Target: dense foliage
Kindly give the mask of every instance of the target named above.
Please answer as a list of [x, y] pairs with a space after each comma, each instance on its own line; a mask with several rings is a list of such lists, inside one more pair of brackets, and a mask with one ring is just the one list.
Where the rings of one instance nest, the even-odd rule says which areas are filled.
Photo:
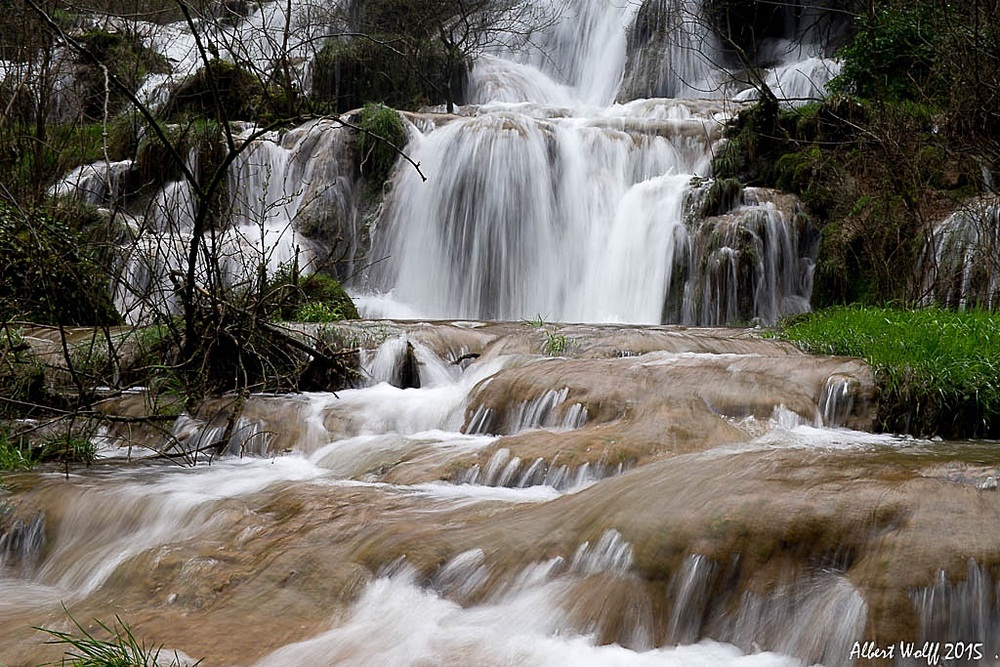
[[982, 311], [959, 313], [936, 308], [913, 310], [854, 306], [825, 310], [786, 323], [778, 335], [813, 353], [861, 357], [873, 366], [880, 391], [879, 418], [881, 426], [885, 431], [951, 437], [996, 437], [1000, 432], [1000, 314]]
[[80, 324], [112, 324], [119, 320], [108, 293], [109, 276], [94, 257], [98, 247], [88, 242], [80, 231], [64, 219], [55, 218], [43, 212], [24, 212], [0, 202], [0, 321], [25, 320], [41, 323], [69, 325]]
[[446, 102], [448, 87], [447, 57], [442, 47], [429, 39], [401, 42], [395, 35], [378, 34], [352, 39], [332, 39], [325, 44], [316, 57], [313, 84], [313, 97], [333, 111], [342, 112], [358, 108], [367, 103], [381, 103], [395, 108], [412, 109]]

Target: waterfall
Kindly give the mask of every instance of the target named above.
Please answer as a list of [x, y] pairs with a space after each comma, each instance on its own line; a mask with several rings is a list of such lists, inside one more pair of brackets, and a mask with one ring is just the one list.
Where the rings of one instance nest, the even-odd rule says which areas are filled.
[[919, 269], [924, 277], [924, 303], [956, 308], [995, 308], [1000, 298], [1000, 256], [997, 251], [1000, 243], [1000, 201], [993, 196], [974, 201], [947, 217], [936, 226], [924, 250]]
[[[626, 2], [552, 0], [532, 5], [493, 29], [469, 72], [467, 105], [455, 116], [432, 113], [410, 116], [408, 154], [420, 171], [400, 159], [375, 216], [356, 193], [352, 153], [353, 133], [338, 127], [335, 120], [316, 120], [288, 132], [262, 135], [229, 166], [221, 208], [228, 224], [209, 230], [210, 249], [223, 275], [200, 268], [199, 283], [249, 285], [295, 260], [308, 271], [328, 257], [340, 258], [332, 270], [346, 280], [371, 267], [350, 285], [366, 313], [380, 316], [497, 319], [543, 318], [562, 321], [711, 324], [774, 320], [807, 310], [816, 248], [794, 215], [746, 192], [731, 220], [706, 219], [698, 204], [711, 180], [711, 160], [721, 145], [723, 124], [742, 105], [725, 97], [752, 98], [755, 90], [743, 84], [710, 6], [702, 0], [653, 0]], [[172, 274], [185, 273], [196, 203], [189, 183], [167, 180], [152, 197], [128, 197], [122, 184], [147, 167], [140, 160], [83, 166], [51, 189], [54, 194], [71, 195], [122, 214], [131, 235], [114, 289], [117, 306], [133, 323], [176, 308]], [[275, 61], [278, 36], [290, 29], [296, 37], [289, 53], [300, 89], [308, 91], [309, 61], [324, 33], [337, 28], [336, 7], [322, 12], [310, 2], [267, 3], [243, 16], [205, 27], [205, 38], [228, 60], [264, 65]], [[773, 90], [795, 99], [820, 96], [833, 70], [817, 28], [826, 14], [815, 17], [772, 16], [756, 54]], [[172, 59], [173, 74], [148, 78], [141, 93], [154, 104], [164, 100], [169, 83], [194, 72], [200, 62], [190, 28], [183, 23], [140, 30], [149, 45]], [[186, 148], [191, 169], [208, 158], [212, 145]]]
[[[768, 323], [808, 310], [817, 241], [794, 212], [788, 213], [748, 190], [731, 219], [704, 221], [697, 204], [710, 183], [711, 159], [720, 146], [722, 123], [736, 107], [724, 102], [656, 98], [611, 105], [637, 76], [647, 81], [654, 66], [665, 85], [654, 86], [658, 95], [717, 96], [738, 91], [729, 73], [717, 67], [723, 56], [701, 2], [694, 0], [619, 4], [587, 1], [567, 4], [527, 49], [514, 52], [497, 49], [471, 71], [469, 90], [473, 103], [457, 117], [412, 128], [407, 150], [428, 180], [404, 165], [397, 169], [376, 227], [373, 256], [380, 261], [359, 290], [379, 295], [377, 313], [384, 315], [516, 320], [539, 317], [561, 321], [714, 324], [756, 321]], [[771, 73], [777, 91], [800, 97], [821, 94], [830, 69], [810, 52], [801, 64], [788, 54]]]
[[[207, 265], [202, 256], [197, 275], [199, 285], [219, 281], [228, 286], [247, 286], [258, 277], [260, 267], [270, 274], [296, 263], [304, 273], [327, 267], [343, 277], [354, 273], [353, 263], [361, 238], [356, 188], [349, 133], [337, 120], [316, 120], [282, 134], [271, 133], [249, 140], [250, 127], [238, 139], [252, 142], [238, 155], [224, 176], [224, 194], [218, 206], [227, 225], [217, 228], [211, 225], [205, 239], [206, 251], [213, 259]], [[112, 288], [117, 307], [130, 323], [143, 323], [156, 313], [176, 313], [175, 275], [186, 270], [188, 248], [199, 205], [191, 184], [183, 179], [164, 183], [149, 199], [125, 196], [120, 182], [139, 166], [134, 161], [93, 164], [75, 170], [50, 189], [53, 195], [71, 195], [94, 205], [115, 211], [127, 228], [127, 241], [123, 244], [117, 278]], [[203, 153], [215, 148], [210, 142], [190, 149], [187, 156], [187, 165], [195, 174]], [[328, 258], [340, 258], [323, 267]]]
[[[543, 318], [567, 321], [716, 324], [755, 320], [766, 322], [807, 309], [815, 248], [800, 242], [795, 222], [766, 203], [743, 200], [742, 222], [703, 224], [693, 206], [721, 140], [722, 124], [738, 105], [664, 98], [611, 103], [638, 95], [637, 80], [652, 85], [644, 91], [662, 96], [724, 96], [740, 89], [732, 72], [721, 66], [725, 53], [699, 0], [651, 0], [643, 4], [583, 1], [541, 3], [527, 18], [538, 22], [527, 40], [498, 40], [474, 64], [467, 87], [471, 103], [458, 117], [414, 119], [406, 151], [429, 181], [401, 161], [374, 224], [371, 255], [352, 179], [350, 134], [331, 121], [313, 121], [286, 134], [260, 137], [234, 161], [226, 177], [228, 226], [210, 235], [226, 281], [237, 285], [254, 279], [260, 265], [272, 272], [297, 259], [302, 266], [331, 253], [343, 258], [335, 272], [346, 279], [357, 272], [356, 258], [374, 262], [374, 268], [354, 288], [364, 304], [372, 299], [382, 315], [495, 319]], [[184, 270], [195, 204], [188, 183], [165, 182], [152, 199], [125, 206], [132, 235], [115, 289], [117, 304], [132, 322], [175, 307], [171, 273]], [[277, 4], [264, 5], [241, 20], [213, 28], [208, 37], [233, 59], [259, 63], [273, 59], [275, 45], [263, 37], [288, 25], [308, 36], [331, 24], [308, 3], [292, 3], [290, 16]], [[822, 90], [826, 62], [812, 49], [795, 51], [772, 43], [766, 53], [779, 64], [770, 71], [776, 91], [797, 97]], [[52, 189], [112, 208], [122, 203], [121, 183], [136, 166], [125, 162], [82, 166]], [[182, 24], [149, 31], [148, 42], [175, 61], [175, 79], [198, 65], [191, 31]], [[150, 100], [162, 95], [166, 80], [152, 77], [143, 88]], [[308, 63], [307, 40], [302, 40], [294, 60]], [[195, 166], [204, 147], [193, 147], [188, 161]], [[309, 67], [300, 66], [303, 87]]]
[[404, 306], [425, 316], [516, 320], [537, 317], [562, 321], [716, 324], [755, 320], [769, 323], [807, 310], [817, 238], [802, 234], [796, 209], [782, 211], [764, 192], [746, 191], [735, 214], [708, 224], [691, 209], [703, 196], [712, 148], [719, 139], [718, 107], [664, 101], [651, 108], [661, 119], [650, 119], [651, 104], [619, 108], [596, 120], [530, 116], [506, 110], [450, 122], [425, 134], [415, 131], [409, 149], [431, 181], [425, 184], [414, 171], [401, 168], [379, 224], [375, 256], [390, 258], [373, 273], [373, 285]]

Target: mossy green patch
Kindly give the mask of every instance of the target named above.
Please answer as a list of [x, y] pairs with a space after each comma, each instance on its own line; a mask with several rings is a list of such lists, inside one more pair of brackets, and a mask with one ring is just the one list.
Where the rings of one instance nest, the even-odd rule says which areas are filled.
[[357, 142], [358, 169], [365, 178], [367, 196], [378, 197], [399, 156], [398, 151], [404, 148], [407, 138], [406, 128], [398, 112], [381, 104], [366, 104], [362, 110], [357, 124], [360, 129]]

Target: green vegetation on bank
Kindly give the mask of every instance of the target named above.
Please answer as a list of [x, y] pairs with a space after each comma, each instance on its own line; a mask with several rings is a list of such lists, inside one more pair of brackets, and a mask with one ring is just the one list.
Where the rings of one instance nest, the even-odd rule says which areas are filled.
[[855, 306], [833, 308], [787, 321], [775, 334], [811, 353], [861, 357], [873, 367], [880, 394], [878, 420], [883, 431], [947, 437], [995, 437], [1000, 435], [1000, 313], [981, 311], [954, 312], [936, 308], [913, 310]]
[[81, 211], [63, 212], [54, 207], [33, 212], [14, 208], [0, 201], [0, 321], [25, 320], [47, 324], [114, 324], [120, 320], [107, 288], [110, 279], [101, 254], [108, 249], [85, 232], [86, 220]]

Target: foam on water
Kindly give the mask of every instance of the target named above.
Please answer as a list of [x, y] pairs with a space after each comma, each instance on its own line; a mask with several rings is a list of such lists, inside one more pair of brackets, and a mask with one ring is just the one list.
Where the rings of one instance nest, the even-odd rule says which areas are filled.
[[417, 585], [411, 571], [371, 582], [343, 624], [304, 641], [284, 646], [257, 663], [258, 667], [277, 667], [291, 664], [330, 665], [404, 665], [424, 663], [446, 664], [606, 666], [709, 667], [800, 667], [800, 661], [773, 653], [746, 655], [734, 646], [706, 640], [693, 645], [638, 652], [615, 645], [598, 645], [592, 637], [575, 633], [565, 627], [565, 614], [555, 601], [554, 584], [521, 588], [503, 600], [465, 608]]

